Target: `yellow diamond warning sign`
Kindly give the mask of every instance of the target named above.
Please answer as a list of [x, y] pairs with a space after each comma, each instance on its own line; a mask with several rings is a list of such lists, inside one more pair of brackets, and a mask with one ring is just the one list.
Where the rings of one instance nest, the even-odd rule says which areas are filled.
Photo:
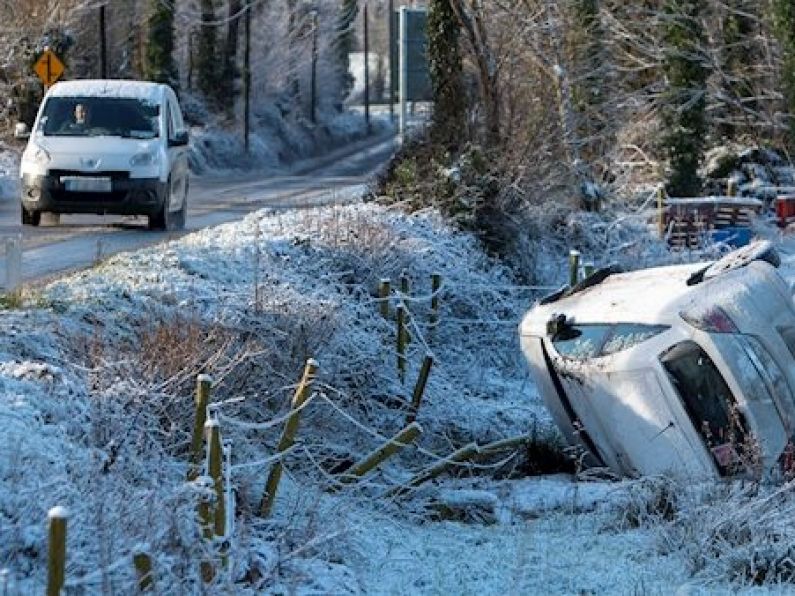
[[61, 77], [65, 70], [65, 66], [55, 53], [48, 49], [46, 49], [33, 66], [34, 70], [45, 86], [48, 87], [55, 83]]

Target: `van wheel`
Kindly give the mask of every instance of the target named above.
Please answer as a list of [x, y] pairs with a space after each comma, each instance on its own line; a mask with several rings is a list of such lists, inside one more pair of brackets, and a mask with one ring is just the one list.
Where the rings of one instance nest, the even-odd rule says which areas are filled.
[[41, 212], [36, 210], [30, 211], [22, 207], [21, 210], [21, 223], [24, 225], [39, 226], [41, 219]]
[[170, 214], [173, 222], [173, 227], [170, 229], [177, 230], [184, 230], [186, 224], [188, 193], [188, 184], [186, 180], [185, 186], [185, 190], [181, 207], [179, 210]]
[[164, 200], [160, 210], [154, 215], [149, 215], [148, 226], [150, 230], [164, 231], [172, 229], [173, 223], [173, 215], [169, 210], [171, 199], [171, 180], [170, 177], [166, 185], [166, 192]]

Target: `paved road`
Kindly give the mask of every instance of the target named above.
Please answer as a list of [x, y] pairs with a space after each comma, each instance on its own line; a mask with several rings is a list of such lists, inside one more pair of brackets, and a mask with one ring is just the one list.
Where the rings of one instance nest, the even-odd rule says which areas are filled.
[[[276, 176], [253, 172], [192, 178], [189, 199], [189, 213], [185, 232], [154, 232], [146, 229], [147, 218], [128, 218], [116, 216], [62, 215], [60, 223], [55, 223], [44, 216], [40, 227], [20, 226], [20, 208], [17, 200], [0, 204], [0, 238], [21, 235], [23, 248], [22, 263], [22, 279], [27, 282], [42, 281], [67, 271], [89, 266], [101, 257], [154, 244], [206, 227], [240, 219], [248, 213], [264, 207], [287, 208], [300, 208], [323, 202], [344, 201], [360, 190], [372, 174], [389, 159], [395, 148], [395, 139], [391, 136], [382, 136], [341, 149], [325, 157], [302, 163], [289, 174]], [[4, 253], [0, 257], [0, 280], [6, 281], [6, 261]]]

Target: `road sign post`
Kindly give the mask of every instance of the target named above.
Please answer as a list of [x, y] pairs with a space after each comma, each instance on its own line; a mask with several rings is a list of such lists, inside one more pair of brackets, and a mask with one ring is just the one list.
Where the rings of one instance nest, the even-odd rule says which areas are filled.
[[63, 63], [53, 51], [47, 47], [35, 63], [33, 67], [34, 71], [42, 82], [46, 89], [53, 85], [64, 73], [65, 67]]

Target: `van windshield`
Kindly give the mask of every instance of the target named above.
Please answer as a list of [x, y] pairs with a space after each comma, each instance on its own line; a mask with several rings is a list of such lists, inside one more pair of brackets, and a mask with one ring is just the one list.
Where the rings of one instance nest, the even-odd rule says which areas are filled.
[[51, 97], [46, 101], [37, 129], [46, 136], [115, 136], [138, 139], [152, 139], [159, 136], [159, 107], [139, 99], [114, 97]]

